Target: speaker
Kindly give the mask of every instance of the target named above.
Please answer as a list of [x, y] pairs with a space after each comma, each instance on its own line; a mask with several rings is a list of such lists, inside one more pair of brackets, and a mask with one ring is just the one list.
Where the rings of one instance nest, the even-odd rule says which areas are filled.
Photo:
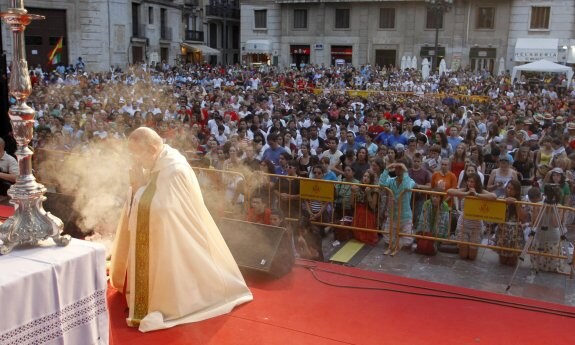
[[278, 227], [226, 218], [222, 218], [218, 224], [220, 231], [240, 269], [250, 272], [255, 272], [275, 277], [280, 277], [288, 273], [292, 270], [295, 260], [292, 242], [292, 237], [287, 229], [282, 227]]
[[87, 234], [81, 231], [77, 224], [80, 217], [78, 213], [74, 210], [73, 205], [75, 199], [74, 195], [50, 192], [45, 192], [46, 199], [43, 203], [44, 210], [61, 219], [64, 225], [64, 233], [68, 234], [75, 238], [83, 239]]

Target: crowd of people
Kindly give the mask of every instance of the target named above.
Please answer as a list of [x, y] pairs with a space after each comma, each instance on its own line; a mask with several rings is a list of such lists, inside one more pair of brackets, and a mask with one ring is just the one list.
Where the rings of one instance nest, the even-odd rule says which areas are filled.
[[[487, 70], [479, 73], [463, 70], [423, 79], [418, 71], [371, 66], [306, 66], [298, 70], [266, 67], [187, 65], [175, 67], [164, 64], [150, 66], [130, 66], [124, 71], [114, 68], [102, 73], [69, 71], [45, 73], [39, 67], [32, 71], [34, 88], [28, 102], [38, 111], [33, 148], [83, 153], [95, 142], [120, 143], [136, 128], [144, 126], [155, 129], [166, 143], [182, 152], [193, 165], [241, 173], [249, 178], [233, 177], [226, 180], [226, 202], [231, 206], [245, 205], [247, 219], [270, 224], [271, 215], [281, 211], [282, 217], [300, 220], [300, 226], [314, 222], [348, 223], [358, 228], [389, 229], [390, 224], [399, 223], [402, 233], [433, 232], [436, 237], [454, 236], [463, 241], [477, 244], [484, 238], [492, 244], [520, 249], [526, 239], [516, 231], [535, 219], [526, 208], [515, 204], [519, 200], [541, 202], [545, 184], [559, 185], [560, 205], [575, 206], [575, 89], [561, 75], [545, 75], [535, 79], [510, 80], [509, 73], [493, 77]], [[461, 218], [450, 221], [451, 214], [463, 209], [461, 201], [467, 196], [505, 200], [509, 205], [506, 225], [495, 225]], [[320, 179], [345, 182], [336, 185], [334, 203], [310, 200], [300, 201], [298, 179], [275, 177], [271, 175]], [[302, 231], [297, 242], [302, 251], [316, 258], [322, 258], [321, 243]], [[355, 231], [351, 235], [364, 242], [375, 245], [380, 239], [377, 232]], [[558, 251], [560, 234], [558, 230], [538, 247]], [[461, 258], [473, 259], [478, 255], [475, 246], [460, 246]], [[513, 265], [518, 255], [501, 252], [501, 263]], [[429, 198], [409, 191], [415, 188], [441, 193]], [[401, 246], [412, 246], [412, 237], [401, 237]], [[405, 193], [401, 207], [387, 207]], [[550, 261], [540, 269], [556, 270], [557, 262]], [[564, 212], [565, 223], [573, 223], [573, 212]], [[387, 187], [392, 193], [386, 196], [377, 186]], [[448, 229], [448, 223], [457, 223], [456, 229]]]

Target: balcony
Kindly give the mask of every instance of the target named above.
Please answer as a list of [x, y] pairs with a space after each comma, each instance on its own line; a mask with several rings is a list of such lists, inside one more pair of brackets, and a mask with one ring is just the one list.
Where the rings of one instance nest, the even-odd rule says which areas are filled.
[[191, 41], [200, 42], [204, 42], [204, 32], [202, 31], [190, 30], [186, 30], [185, 33], [185, 41]]
[[240, 9], [236, 7], [231, 7], [220, 5], [207, 5], [206, 8], [206, 16], [218, 17], [225, 18], [236, 19], [240, 20]]
[[162, 26], [160, 28], [160, 39], [163, 40], [172, 41], [172, 27]]

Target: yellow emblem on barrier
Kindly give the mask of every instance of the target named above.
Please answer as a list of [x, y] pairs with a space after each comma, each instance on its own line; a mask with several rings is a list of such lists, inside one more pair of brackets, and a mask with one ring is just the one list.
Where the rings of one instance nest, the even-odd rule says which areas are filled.
[[332, 183], [319, 181], [315, 180], [300, 180], [300, 198], [327, 202], [333, 202], [334, 198], [334, 186]]
[[506, 219], [506, 211], [507, 207], [506, 203], [499, 201], [477, 199], [473, 198], [466, 198], [464, 204], [463, 215], [465, 219], [474, 220], [481, 220], [490, 222], [501, 223], [505, 223]]

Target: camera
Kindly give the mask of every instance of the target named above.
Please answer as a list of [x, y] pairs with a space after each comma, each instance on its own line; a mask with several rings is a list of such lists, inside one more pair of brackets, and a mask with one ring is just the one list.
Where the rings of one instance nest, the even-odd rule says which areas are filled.
[[545, 184], [544, 188], [545, 202], [545, 203], [550, 204], [557, 204], [560, 202], [561, 198], [561, 189], [559, 185], [557, 184]]

